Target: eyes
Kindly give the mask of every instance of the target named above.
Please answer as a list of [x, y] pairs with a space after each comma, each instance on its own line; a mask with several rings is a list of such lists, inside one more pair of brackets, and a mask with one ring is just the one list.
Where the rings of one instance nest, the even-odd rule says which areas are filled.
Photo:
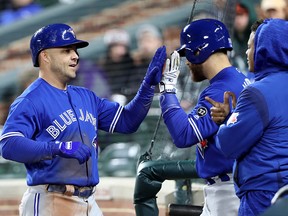
[[70, 54], [68, 53], [77, 52], [71, 48], [67, 48], [63, 50], [63, 53]]
[[77, 51], [76, 47], [66, 47], [62, 49], [61, 52], [62, 53], [66, 55], [75, 55], [75, 53], [78, 57], [79, 55]]

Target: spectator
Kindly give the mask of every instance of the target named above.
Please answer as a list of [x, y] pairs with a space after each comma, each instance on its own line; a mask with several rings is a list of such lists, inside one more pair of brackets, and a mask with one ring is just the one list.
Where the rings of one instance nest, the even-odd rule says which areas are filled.
[[272, 0], [274, 1], [268, 0], [262, 0], [260, 6], [260, 11], [262, 18], [274, 18], [287, 19], [287, 4], [286, 0]]
[[149, 63], [153, 54], [157, 48], [163, 44], [163, 41], [162, 34], [159, 29], [155, 26], [151, 24], [145, 24], [141, 25], [136, 33], [136, 37], [138, 49], [134, 53], [134, 59], [138, 65], [142, 65], [144, 64], [147, 66]]
[[250, 32], [250, 27], [251, 25], [255, 20], [252, 19], [253, 16], [250, 14], [254, 13], [255, 15], [255, 11], [250, 11], [250, 9], [247, 2], [243, 1], [241, 2], [243, 3], [237, 3], [236, 8], [236, 13], [234, 23], [232, 38], [233, 44], [234, 49], [232, 53], [232, 59], [233, 65], [237, 67], [238, 69], [246, 74], [248, 73], [248, 67], [246, 59], [246, 54], [245, 54], [247, 47], [247, 42], [249, 38]]
[[73, 80], [72, 80], [70, 84], [74, 85], [83, 86], [89, 89], [97, 94], [97, 96], [105, 98], [110, 98], [111, 94], [111, 90], [107, 80], [107, 78], [101, 68], [96, 64], [89, 60], [85, 59], [81, 59], [79, 62], [79, 67], [77, 71], [77, 77]]
[[119, 102], [121, 101], [121, 104], [124, 104], [132, 99], [133, 95], [135, 92], [130, 90], [129, 86], [133, 86], [138, 90], [140, 83], [129, 83], [129, 78], [135, 71], [135, 67], [133, 59], [130, 52], [130, 37], [128, 33], [123, 29], [114, 28], [107, 31], [104, 36], [104, 42], [107, 46], [107, 50], [105, 55], [103, 59], [101, 59], [99, 63], [102, 67], [108, 80], [109, 88], [110, 86], [112, 96], [112, 100]]
[[173, 52], [175, 50], [180, 46], [179, 37], [180, 34], [182, 29], [178, 26], [174, 25], [175, 26], [170, 26], [165, 28], [163, 31], [163, 39], [164, 43], [166, 46], [167, 52], [168, 54]]
[[8, 1], [10, 0], [0, 0], [0, 12], [6, 9], [7, 7]]
[[38, 78], [38, 74], [37, 70], [33, 69], [32, 69], [25, 71], [20, 77], [18, 95], [20, 95], [32, 82]]
[[16, 95], [15, 93], [15, 89], [12, 87], [8, 87], [3, 90], [2, 90], [1, 94], [0, 105], [0, 129], [3, 126], [7, 118], [9, 110], [10, 105], [14, 100]]
[[43, 9], [41, 5], [37, 3], [36, 3], [32, 0], [11, 0], [9, 6], [4, 10], [0, 13], [0, 24], [3, 25], [7, 25], [15, 22], [19, 20], [25, 19], [32, 16], [37, 13], [41, 12]]
[[[156, 49], [163, 44], [163, 40], [162, 33], [157, 27], [151, 24], [144, 24], [140, 26], [136, 32], [136, 37], [137, 47], [135, 51], [133, 53], [133, 57], [137, 70], [130, 76], [130, 80], [129, 83], [141, 83], [142, 78], [145, 73], [145, 68], [147, 68], [152, 57]], [[130, 86], [130, 88], [132, 92], [136, 92], [137, 88], [133, 87], [135, 86]]]
[[34, 70], [30, 70], [25, 72], [19, 77], [19, 83], [16, 84], [17, 87], [13, 84], [1, 90], [0, 103], [0, 135], [1, 133], [1, 129], [5, 122], [7, 118], [9, 112], [9, 108], [11, 104], [15, 99], [18, 95], [20, 95], [27, 86], [39, 76], [36, 75], [38, 75], [36, 71]]

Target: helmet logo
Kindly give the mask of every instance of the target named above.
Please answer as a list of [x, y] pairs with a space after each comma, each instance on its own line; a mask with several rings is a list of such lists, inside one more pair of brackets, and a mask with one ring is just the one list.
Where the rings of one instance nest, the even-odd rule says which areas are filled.
[[72, 28], [70, 28], [68, 29], [64, 31], [63, 31], [62, 35], [62, 39], [65, 40], [69, 40], [77, 38], [76, 37], [74, 32]]

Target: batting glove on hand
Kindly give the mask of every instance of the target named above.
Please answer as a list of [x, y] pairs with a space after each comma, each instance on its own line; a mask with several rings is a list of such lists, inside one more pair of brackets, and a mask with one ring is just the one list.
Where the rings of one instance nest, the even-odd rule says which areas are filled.
[[[180, 56], [178, 52], [176, 51], [174, 51], [171, 56], [171, 62], [169, 58], [166, 60], [166, 64], [165, 68], [164, 73], [161, 80], [159, 85], [160, 91], [160, 93], [176, 93], [177, 89], [176, 87], [177, 81], [180, 71]], [[171, 64], [171, 68], [170, 66], [170, 62]]]
[[158, 85], [161, 79], [162, 73], [162, 71], [165, 63], [166, 55], [166, 48], [167, 47], [163, 46], [159, 48], [158, 48], [153, 58], [150, 63], [145, 76], [144, 79], [146, 83], [152, 86]]
[[80, 142], [75, 142], [71, 141], [67, 142], [63, 142], [55, 141], [57, 142], [53, 143], [52, 152], [53, 156], [59, 155], [60, 157], [67, 158], [73, 158], [78, 160], [79, 162], [79, 164], [83, 164], [85, 162], [90, 158], [91, 154], [89, 147], [84, 144]]

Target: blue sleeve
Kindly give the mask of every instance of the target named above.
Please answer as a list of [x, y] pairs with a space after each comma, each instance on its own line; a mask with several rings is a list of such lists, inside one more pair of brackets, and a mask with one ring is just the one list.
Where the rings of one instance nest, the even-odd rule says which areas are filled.
[[34, 105], [33, 104], [30, 100], [23, 98], [17, 98], [12, 104], [10, 108], [8, 117], [3, 128], [3, 134], [11, 132], [23, 135], [24, 137], [31, 138], [34, 136], [36, 130], [40, 131], [38, 126], [41, 124], [39, 123], [37, 115], [38, 115]]
[[43, 160], [52, 159], [51, 144], [50, 146], [48, 142], [44, 142], [34, 141], [24, 137], [18, 136], [13, 136], [9, 137], [9, 134], [5, 134], [7, 135], [0, 138], [0, 154], [4, 158], [8, 160], [11, 160], [22, 163], [32, 163], [37, 162]]
[[51, 153], [51, 149], [49, 146], [48, 142], [41, 142], [32, 140], [35, 135], [35, 131], [39, 131], [39, 123], [36, 110], [33, 104], [30, 100], [19, 97], [13, 103], [10, 108], [8, 117], [3, 128], [3, 132], [0, 138], [0, 153], [2, 157], [6, 159], [24, 163], [31, 163], [43, 160], [52, 158]]
[[241, 94], [237, 102], [236, 108], [230, 117], [225, 125], [221, 125], [217, 134], [216, 139], [216, 145], [226, 156], [230, 158], [237, 159], [250, 150], [257, 142], [261, 137], [263, 133], [264, 128], [268, 125], [269, 118], [269, 114], [267, 104], [262, 94], [256, 89], [248, 86]]
[[[212, 105], [205, 100], [205, 96], [208, 96], [214, 99], [219, 101], [223, 101], [223, 92], [216, 89], [212, 91], [208, 89], [200, 94], [200, 96], [197, 104], [188, 115], [181, 107], [175, 94], [162, 94], [160, 98], [160, 104], [164, 121], [169, 131], [175, 145], [180, 148], [184, 148], [189, 147], [198, 143], [216, 134], [219, 126], [212, 121], [209, 111]], [[219, 98], [221, 94], [222, 98]]]

